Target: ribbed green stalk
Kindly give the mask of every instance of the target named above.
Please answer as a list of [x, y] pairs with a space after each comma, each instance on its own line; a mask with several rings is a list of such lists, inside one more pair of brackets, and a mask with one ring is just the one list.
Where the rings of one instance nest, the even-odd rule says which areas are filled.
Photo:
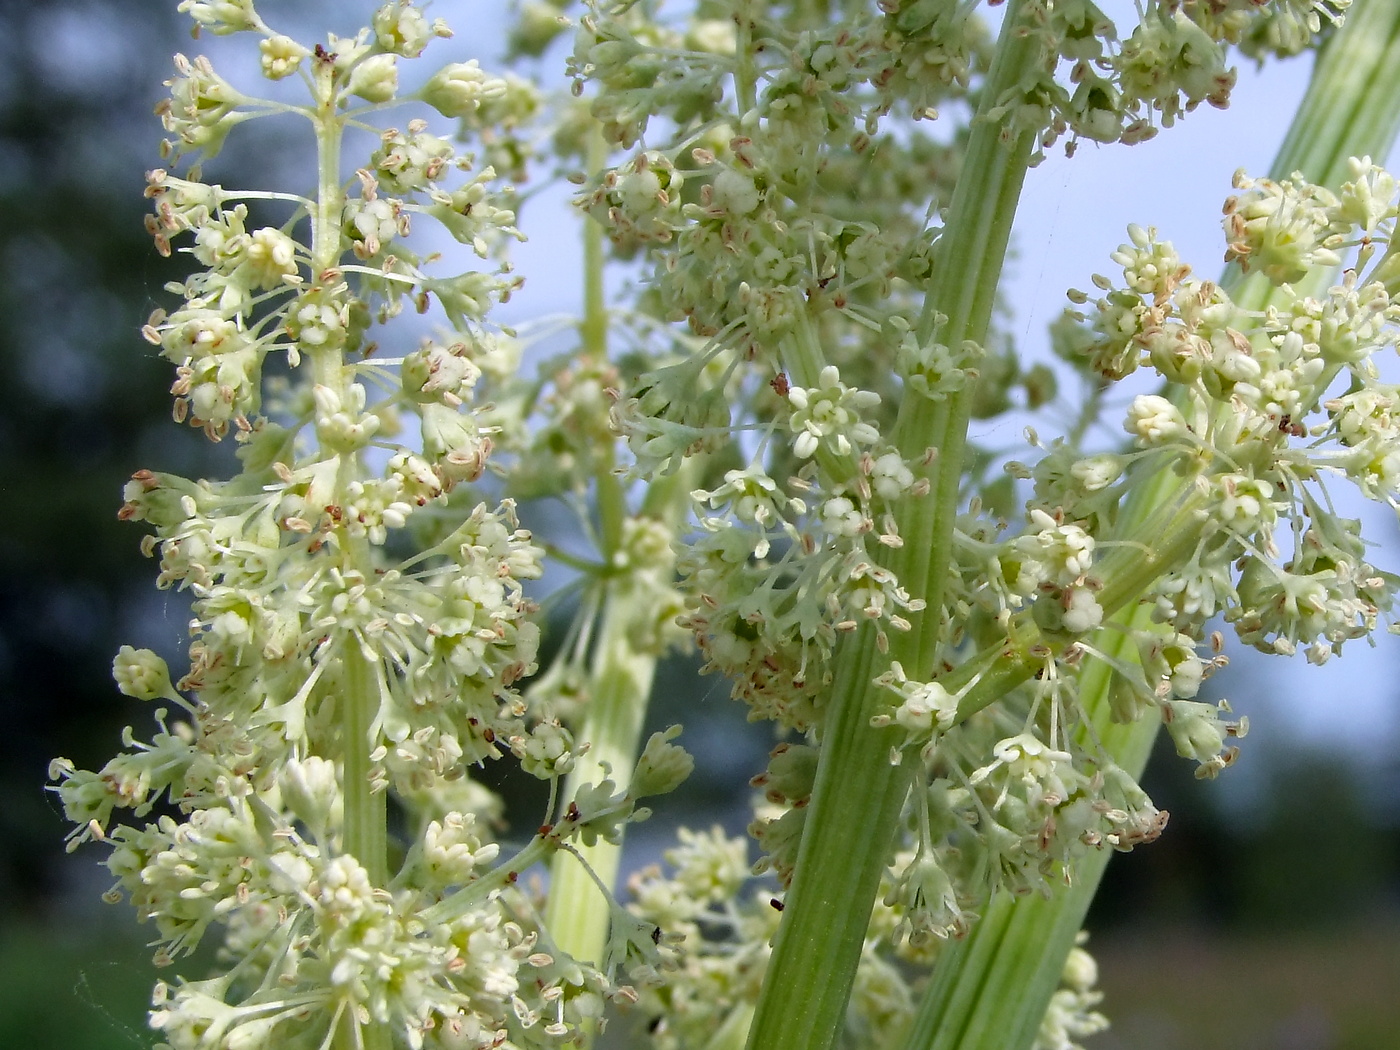
[[378, 888], [388, 883], [387, 851], [386, 792], [373, 790], [370, 777], [370, 727], [379, 707], [379, 694], [369, 662], [353, 638], [345, 646], [339, 699], [342, 712], [344, 759], [344, 851], [355, 858], [365, 870], [371, 883]]
[[[633, 617], [627, 577], [609, 579], [601, 614], [602, 626], [589, 675], [589, 702], [580, 737], [591, 744], [588, 753], [580, 758], [564, 783], [564, 798], [570, 798], [583, 784], [599, 782], [606, 774], [625, 789], [634, 765], [655, 670], [655, 655], [637, 653], [632, 644]], [[609, 926], [609, 907], [601, 891], [577, 857], [563, 851], [554, 855], [545, 924], [556, 944], [573, 957], [596, 963], [602, 959]], [[603, 277], [604, 265], [603, 234], [599, 224], [586, 220], [583, 231], [584, 265], [584, 311], [579, 330], [583, 353], [599, 361], [606, 359], [608, 321]], [[612, 457], [605, 456], [594, 478], [597, 501], [601, 561], [609, 565], [620, 551], [627, 508], [624, 488], [612, 473]], [[577, 852], [606, 886], [615, 885], [622, 846], [599, 839], [593, 846], [579, 845]], [[608, 147], [596, 127], [590, 138], [589, 166], [596, 171], [605, 164]], [[590, 1029], [583, 1037], [591, 1043], [593, 1033]]]
[[[582, 737], [590, 742], [590, 748], [567, 778], [563, 797], [567, 798], [582, 785], [603, 779], [602, 764], [610, 766], [612, 780], [625, 790], [635, 763], [656, 665], [656, 656], [637, 652], [632, 641], [638, 628], [631, 614], [639, 604], [626, 586], [618, 586], [609, 593], [602, 612], [602, 626], [590, 677], [591, 692]], [[578, 958], [594, 962], [601, 961], [608, 931], [609, 910], [600, 890], [574, 856], [563, 852], [556, 854], [552, 867], [550, 892], [545, 919], [549, 933], [559, 947]], [[614, 886], [619, 866], [620, 847], [600, 839], [593, 845], [577, 844], [577, 851], [605, 885]]]
[[1320, 52], [1308, 89], [1272, 167], [1271, 175], [1279, 179], [1299, 170], [1312, 181], [1335, 187], [1344, 181], [1348, 157], [1368, 155], [1378, 162], [1385, 161], [1400, 128], [1400, 6], [1392, 0], [1359, 0], [1348, 11], [1346, 24]]
[[[609, 775], [620, 788], [627, 788], [636, 761], [658, 659], [653, 649], [638, 649], [638, 638], [654, 634], [654, 600], [628, 571], [607, 579], [599, 632], [589, 674], [589, 703], [579, 737], [591, 746], [565, 780], [563, 798], [570, 798], [578, 788]], [[605, 886], [616, 887], [622, 846], [600, 839], [591, 846], [579, 842], [574, 852], [555, 853], [544, 923], [556, 945], [576, 958], [598, 964], [604, 956], [609, 926], [609, 908], [596, 882], [578, 860], [582, 859]], [[600, 225], [589, 220], [584, 227], [584, 316], [579, 330], [584, 353], [601, 362], [607, 355], [607, 313], [605, 299], [603, 233]], [[621, 553], [628, 510], [625, 487], [612, 471], [612, 457], [605, 458], [595, 475], [601, 560], [610, 567]], [[693, 464], [651, 484], [643, 501], [642, 514], [674, 527], [683, 516]], [[596, 130], [590, 145], [590, 165], [595, 171], [604, 165], [607, 153], [604, 139]], [[581, 1047], [590, 1044], [594, 1034], [591, 1028], [581, 1034]]]
[[[1032, 33], [1021, 34], [1023, 5], [1016, 1], [1008, 6], [996, 54], [968, 142], [964, 164], [948, 208], [948, 220], [940, 236], [931, 283], [916, 330], [921, 344], [937, 341], [955, 351], [966, 342], [984, 345], [1020, 195], [1034, 146], [1033, 132], [1014, 133], [987, 113], [1043, 62], [1039, 39]], [[903, 543], [888, 562], [906, 588], [928, 602], [925, 613], [912, 617], [913, 631], [894, 637], [894, 655], [913, 677], [927, 677], [932, 671], [941, 628], [939, 612], [952, 561], [952, 537], [963, 473], [963, 460], [975, 382], [963, 390], [933, 402], [907, 394], [900, 406], [892, 438], [902, 455], [913, 460], [932, 448], [936, 454], [931, 473], [932, 499], [907, 497], [895, 511]]]
[[[383, 888], [388, 882], [386, 791], [373, 789], [370, 777], [370, 728], [379, 706], [379, 693], [369, 661], [361, 650], [357, 638], [347, 638], [343, 654], [339, 700], [343, 732], [344, 770], [343, 777], [344, 851], [359, 862], [373, 886]], [[352, 1018], [343, 1018], [337, 1037], [338, 1046], [358, 1050], [388, 1050], [392, 1045], [392, 1035], [387, 1025], [371, 1020], [354, 1032]]]
[[[566, 779], [563, 796], [567, 800], [582, 784], [601, 781], [605, 762], [611, 770], [609, 775], [620, 788], [627, 788], [638, 755], [642, 732], [659, 656], [650, 648], [638, 649], [638, 639], [654, 634], [655, 598], [638, 590], [638, 584], [626, 574], [611, 579], [601, 613], [601, 627], [590, 670], [590, 699], [580, 737], [591, 745]], [[622, 846], [600, 839], [591, 846], [579, 842], [573, 854], [562, 852], [554, 854], [545, 924], [556, 944], [576, 958], [596, 962], [602, 959], [607, 938], [609, 910], [595, 882], [579, 862], [581, 856], [605, 885], [616, 887]], [[683, 515], [695, 467], [693, 463], [650, 484], [640, 513], [674, 528]], [[621, 485], [611, 495], [621, 502]]]
[[[952, 944], [940, 959], [905, 1046], [906, 1050], [1023, 1050], [1032, 1044], [1068, 954], [1107, 864], [1108, 851], [1091, 854], [1077, 866], [1072, 887], [1050, 899], [996, 897], [966, 940]], [[1352, 8], [1346, 27], [1332, 39], [1319, 57], [1309, 89], [1271, 171], [1279, 179], [1299, 170], [1311, 180], [1334, 186], [1344, 180], [1349, 155], [1385, 156], [1400, 126], [1400, 0], [1363, 0]], [[1156, 719], [1121, 725], [1108, 722], [1112, 677], [1102, 663], [1090, 660], [1080, 678], [1080, 697], [1109, 753], [1127, 772], [1140, 777], [1160, 727]], [[1125, 509], [1125, 533], [1136, 533], [1156, 509], [1181, 498], [1182, 480], [1164, 469], [1141, 481]], [[1238, 305], [1257, 310], [1265, 305], [1271, 287], [1259, 276], [1240, 282], [1238, 271], [1225, 279]], [[1130, 605], [1117, 619], [1130, 628], [1148, 622], [1149, 609]], [[1126, 632], [1117, 635], [1109, 655], [1133, 660]]]
[[[823, 728], [822, 753], [791, 887], [747, 1044], [753, 1050], [822, 1050], [833, 1045], [841, 1029], [874, 898], [909, 786], [907, 770], [890, 764], [890, 748], [899, 738], [893, 730], [875, 730], [868, 724], [881, 700], [871, 683], [889, 661], [877, 648], [876, 632], [867, 626], [848, 638], [838, 654], [831, 697]], [[1009, 7], [962, 174], [939, 245], [934, 279], [918, 334], [931, 338], [936, 313], [949, 317], [938, 338], [950, 345], [983, 341], [1020, 189], [1032, 150], [1032, 136], [1010, 134], [986, 112], [1040, 60], [1035, 39], [1019, 34], [1023, 4], [1014, 0]], [[930, 446], [941, 450], [932, 467], [933, 496], [897, 507], [896, 518], [905, 545], [890, 556], [890, 565], [913, 594], [926, 598], [931, 612], [918, 618], [911, 633], [893, 636], [894, 652], [913, 676], [930, 674], [943, 590], [950, 569], [951, 541], [971, 390], [939, 403], [908, 397], [896, 425], [896, 442], [906, 456], [919, 456]]]

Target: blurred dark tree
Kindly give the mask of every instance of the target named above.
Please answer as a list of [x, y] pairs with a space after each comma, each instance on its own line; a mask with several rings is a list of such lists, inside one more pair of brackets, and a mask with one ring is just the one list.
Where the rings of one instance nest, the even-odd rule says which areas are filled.
[[136, 716], [110, 684], [110, 658], [136, 622], [161, 606], [152, 597], [152, 564], [139, 555], [140, 532], [115, 520], [122, 484], [143, 463], [199, 471], [205, 451], [194, 434], [183, 434], [168, 421], [170, 369], [137, 334], [164, 282], [177, 276], [177, 266], [157, 257], [143, 228], [142, 171], [151, 165], [159, 138], [150, 116], [165, 71], [148, 58], [177, 47], [174, 6], [135, 0], [107, 0], [103, 3], [7, 3], [0, 13], [0, 268], [0, 387], [9, 397], [0, 421], [0, 499], [7, 508], [0, 554], [0, 693], [10, 747], [0, 770], [0, 896], [5, 908], [30, 908], [51, 890], [65, 826], [43, 788], [48, 760], [62, 752], [80, 763], [102, 762], [125, 722]]
[[[0, 0], [0, 351], [0, 388], [10, 396], [0, 422], [0, 498], [8, 509], [0, 551], [0, 689], [10, 744], [0, 771], [0, 886], [5, 908], [25, 909], [64, 889], [57, 864], [66, 828], [54, 799], [42, 789], [51, 757], [62, 754], [82, 767], [97, 768], [116, 751], [122, 726], [133, 723], [144, 734], [152, 714], [115, 692], [109, 662], [122, 643], [155, 648], [180, 672], [188, 612], [184, 596], [154, 590], [155, 565], [138, 552], [144, 529], [116, 521], [122, 487], [135, 469], [148, 468], [197, 477], [228, 474], [233, 442], [216, 445], [170, 419], [173, 369], [138, 333], [150, 312], [173, 301], [162, 287], [189, 269], [181, 256], [162, 260], [145, 231], [144, 171], [158, 165], [162, 131], [153, 113], [174, 70], [166, 56], [218, 47], [218, 37], [192, 41], [174, 0], [50, 0], [40, 3]], [[287, 147], [309, 133], [299, 121], [261, 121], [241, 135], [241, 148], [217, 159], [217, 180], [236, 185], [258, 185], [299, 169], [305, 151]], [[318, 4], [268, 4], [271, 13], [298, 21], [315, 17]], [[95, 870], [93, 854], [73, 870]]]
[[1385, 896], [1396, 871], [1397, 831], [1380, 827], [1365, 810], [1355, 775], [1340, 755], [1301, 752], [1290, 756], [1286, 767], [1279, 763], [1269, 765], [1267, 793], [1256, 822], [1240, 836], [1237, 916], [1241, 925], [1260, 928], [1297, 927], [1332, 927], [1366, 917]]
[[[189, 606], [182, 596], [154, 589], [155, 565], [138, 552], [143, 529], [116, 520], [123, 483], [142, 466], [192, 476], [225, 475], [232, 442], [217, 446], [170, 419], [173, 370], [138, 334], [152, 308], [170, 303], [162, 285], [185, 275], [184, 259], [160, 259], [145, 231], [144, 171], [159, 164], [161, 130], [152, 110], [163, 95], [175, 51], [197, 53], [216, 41], [193, 42], [173, 0], [0, 0], [0, 389], [8, 398], [0, 422], [0, 632], [0, 713], [5, 727], [0, 795], [0, 1046], [77, 1049], [150, 1046], [144, 1019], [153, 978], [147, 931], [132, 923], [129, 908], [112, 909], [97, 898], [109, 882], [96, 846], [66, 858], [62, 846], [68, 828], [54, 797], [44, 790], [48, 764], [58, 754], [97, 769], [117, 750], [124, 724], [146, 732], [152, 711], [118, 694], [109, 675], [112, 657], [122, 643], [152, 647], [180, 668]], [[247, 185], [274, 173], [281, 137], [305, 130], [269, 120], [260, 149], [221, 159], [220, 178]], [[304, 18], [318, 5], [284, 5]]]
[[[1151, 845], [1113, 858], [1087, 923], [1094, 930], [1149, 924], [1257, 932], [1334, 927], [1361, 921], [1400, 904], [1400, 814], [1390, 812], [1388, 821], [1361, 793], [1358, 772], [1341, 754], [1281, 747], [1261, 748], [1242, 757], [1262, 783], [1248, 812], [1225, 812], [1220, 784], [1193, 779], [1190, 763], [1178, 759], [1164, 733], [1158, 740], [1143, 784], [1157, 804], [1172, 814], [1165, 834]], [[1241, 770], [1223, 772], [1222, 777], [1245, 774]]]

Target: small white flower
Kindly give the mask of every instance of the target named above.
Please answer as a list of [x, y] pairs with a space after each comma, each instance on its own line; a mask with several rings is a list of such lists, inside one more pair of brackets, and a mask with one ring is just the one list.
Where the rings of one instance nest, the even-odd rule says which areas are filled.
[[757, 209], [761, 199], [759, 192], [752, 177], [732, 168], [724, 168], [715, 177], [711, 185], [711, 203], [714, 210], [727, 212], [737, 216], [747, 215]]
[[317, 410], [315, 420], [318, 437], [327, 448], [340, 452], [350, 452], [365, 446], [382, 425], [378, 415], [365, 412], [367, 391], [361, 383], [350, 383], [342, 393], [320, 383], [314, 387], [313, 394]]
[[371, 27], [375, 35], [375, 44], [383, 51], [409, 58], [418, 57], [434, 36], [443, 37], [451, 36], [451, 32], [440, 18], [430, 24], [419, 8], [409, 3], [399, 2], [389, 2], [377, 9], [373, 17]]
[[293, 239], [275, 228], [266, 227], [255, 231], [249, 237], [243, 264], [246, 268], [253, 287], [268, 290], [282, 287], [287, 283], [287, 278], [297, 276], [297, 244]]
[[1077, 586], [1068, 589], [1063, 596], [1064, 609], [1062, 623], [1064, 630], [1073, 634], [1086, 633], [1097, 628], [1103, 621], [1103, 609], [1098, 603], [1093, 591], [1087, 587]]
[[833, 535], [851, 537], [857, 536], [868, 529], [867, 519], [848, 497], [839, 496], [827, 500], [822, 503], [820, 511], [824, 527]]
[[1270, 484], [1245, 475], [1231, 473], [1219, 476], [1215, 481], [1215, 491], [1218, 495], [1217, 512], [1219, 520], [1242, 535], [1248, 535], [1273, 522], [1277, 515]]
[[1180, 411], [1167, 399], [1159, 395], [1138, 395], [1130, 406], [1125, 427], [1129, 433], [1137, 438], [1140, 445], [1148, 447], [1169, 443], [1185, 437], [1190, 429]]
[[911, 741], [918, 741], [947, 730], [956, 721], [958, 704], [975, 683], [975, 679], [957, 693], [951, 693], [938, 681], [922, 682], [908, 679], [899, 661], [892, 661], [889, 671], [877, 678], [874, 683], [898, 694], [902, 699], [889, 715], [878, 715], [871, 719], [871, 724], [878, 727], [893, 723], [908, 731]]
[[301, 63], [311, 52], [291, 38], [281, 34], [277, 34], [259, 41], [262, 74], [270, 80], [281, 80], [295, 73]]
[[1108, 453], [1102, 453], [1075, 461], [1070, 468], [1070, 474], [1077, 480], [1084, 491], [1090, 493], [1099, 491], [1109, 486], [1120, 477], [1124, 468], [1124, 463], [1121, 457]]
[[870, 479], [873, 490], [881, 497], [887, 500], [894, 500], [909, 493], [915, 482], [914, 474], [897, 452], [888, 452], [879, 456], [874, 462]]
[[1072, 524], [1061, 524], [1044, 511], [1036, 508], [1029, 513], [1031, 531], [1017, 538], [1015, 546], [1026, 558], [1037, 563], [1039, 570], [1037, 574], [1040, 580], [1048, 580], [1060, 586], [1072, 586], [1087, 575], [1092, 565], [1095, 541], [1082, 527]]
[[957, 709], [957, 698], [936, 681], [912, 684], [904, 701], [894, 709], [894, 721], [907, 730], [917, 733], [929, 733], [937, 726], [940, 730], [952, 724]]
[[478, 871], [491, 863], [499, 853], [499, 846], [493, 842], [483, 844], [477, 830], [475, 816], [469, 813], [449, 812], [439, 821], [430, 821], [424, 835], [423, 859], [435, 883], [444, 886], [464, 884], [476, 876]]
[[481, 69], [476, 59], [474, 59], [465, 63], [453, 63], [443, 68], [433, 75], [420, 93], [421, 99], [447, 117], [464, 117], [476, 112], [485, 102], [505, 97], [510, 87], [504, 79], [490, 75]]
[[879, 395], [872, 392], [853, 389], [840, 382], [839, 372], [835, 366], [825, 366], [820, 374], [818, 386], [810, 388], [792, 387], [788, 393], [788, 400], [794, 409], [789, 418], [789, 427], [796, 436], [793, 445], [794, 453], [801, 459], [811, 458], [824, 441], [838, 455], [848, 455], [856, 445], [869, 445], [879, 440], [879, 432], [872, 425], [860, 421], [860, 411], [872, 408], [880, 402]]
[[260, 24], [254, 9], [253, 0], [181, 0], [177, 8], [180, 13], [188, 14], [197, 25], [209, 29], [218, 36], [256, 29]]
[[289, 758], [278, 772], [278, 782], [284, 803], [295, 816], [318, 834], [339, 821], [341, 798], [338, 769], [336, 763], [320, 756], [310, 755], [300, 758]]
[[630, 794], [637, 798], [668, 793], [673, 790], [689, 776], [694, 767], [694, 758], [682, 748], [669, 742], [681, 733], [682, 726], [674, 725], [662, 732], [653, 733], [649, 738], [636, 764], [631, 783]]

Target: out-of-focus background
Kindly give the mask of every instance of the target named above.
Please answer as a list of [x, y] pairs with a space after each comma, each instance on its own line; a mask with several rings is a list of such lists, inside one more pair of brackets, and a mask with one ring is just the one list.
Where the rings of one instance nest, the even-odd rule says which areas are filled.
[[[137, 552], [142, 529], [116, 522], [121, 484], [138, 467], [221, 476], [230, 452], [169, 421], [170, 370], [136, 332], [182, 264], [158, 258], [143, 230], [143, 170], [156, 165], [160, 130], [152, 115], [173, 51], [226, 50], [222, 41], [190, 42], [170, 0], [0, 0], [0, 473], [0, 701], [4, 747], [0, 768], [0, 1047], [105, 1050], [152, 1045], [143, 1018], [155, 972], [128, 907], [99, 900], [108, 883], [99, 848], [63, 853], [64, 821], [43, 786], [49, 760], [59, 754], [94, 769], [115, 751], [124, 724], [144, 732], [151, 712], [117, 694], [109, 679], [110, 658], [123, 642], [157, 648], [178, 667], [187, 612], [181, 598], [154, 590], [154, 566]], [[1210, 684], [1254, 722], [1241, 763], [1215, 783], [1195, 783], [1188, 764], [1165, 752], [1155, 758], [1146, 786], [1173, 818], [1162, 841], [1115, 861], [1089, 921], [1114, 1029], [1089, 1043], [1101, 1050], [1395, 1050], [1400, 1036], [1400, 639], [1387, 639], [1323, 669], [1243, 654]], [[1030, 176], [1007, 297], [1011, 329], [1027, 353], [1041, 353], [1067, 284], [1085, 286], [1132, 221], [1156, 225], [1207, 275], [1219, 268], [1218, 209], [1235, 166], [1265, 171], [1308, 72], [1306, 59], [1256, 75], [1244, 69], [1233, 109], [1193, 114], [1182, 127], [1142, 147], [1082, 150], [1071, 164], [1054, 157]], [[691, 661], [669, 667], [655, 724], [683, 721], [700, 766], [689, 787], [657, 812], [654, 829], [673, 817], [740, 830], [746, 822], [746, 785], [772, 742], [765, 728], [748, 725], [721, 682], [697, 678]], [[512, 303], [512, 319], [570, 308], [576, 263], [561, 194], [529, 205], [558, 212], [542, 225], [526, 210], [523, 225], [557, 231], [520, 252], [527, 293]], [[303, 129], [270, 121], [209, 170], [218, 181], [240, 186], [282, 175], [298, 187]], [[290, 33], [352, 32], [372, 5], [265, 1], [263, 15]], [[495, 13], [441, 2], [432, 12], [473, 31], [433, 47], [442, 61], [469, 57]], [[1373, 518], [1381, 565], [1400, 566], [1394, 520]], [[635, 857], [650, 861], [665, 843], [638, 836]], [[990, 433], [983, 440], [1015, 444], [1016, 436]]]

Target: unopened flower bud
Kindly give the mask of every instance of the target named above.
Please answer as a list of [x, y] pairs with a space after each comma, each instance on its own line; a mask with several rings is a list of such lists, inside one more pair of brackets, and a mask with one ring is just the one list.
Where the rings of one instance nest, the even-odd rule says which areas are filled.
[[369, 57], [357, 65], [352, 72], [347, 88], [348, 92], [371, 103], [387, 102], [394, 98], [398, 88], [397, 58], [391, 54], [381, 54]]
[[694, 758], [682, 748], [668, 742], [680, 734], [682, 726], [674, 725], [663, 732], [652, 733], [636, 765], [630, 792], [635, 798], [663, 794], [673, 790], [689, 776], [694, 767]]
[[136, 649], [128, 645], [123, 645], [113, 662], [113, 676], [120, 692], [135, 699], [148, 700], [163, 698], [174, 698], [174, 693], [166, 662], [150, 649]]
[[433, 75], [420, 93], [420, 99], [447, 117], [463, 117], [475, 112], [484, 102], [504, 96], [508, 88], [507, 82], [501, 78], [492, 76], [481, 70], [476, 59], [468, 62], [448, 65]]

